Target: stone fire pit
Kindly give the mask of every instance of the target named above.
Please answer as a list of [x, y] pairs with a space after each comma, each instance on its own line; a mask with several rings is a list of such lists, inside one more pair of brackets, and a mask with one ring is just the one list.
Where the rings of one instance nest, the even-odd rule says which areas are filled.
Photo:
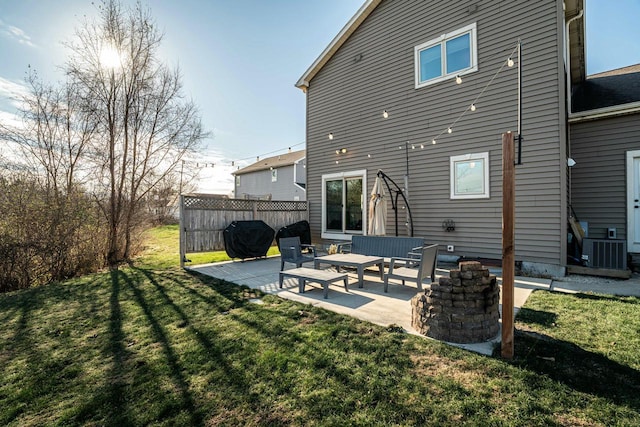
[[417, 295], [411, 300], [412, 312], [412, 326], [423, 335], [440, 340], [457, 343], [476, 343], [486, 341], [496, 336], [499, 331], [499, 289], [495, 276], [490, 274], [488, 269], [484, 268], [479, 262], [471, 261], [459, 262], [459, 269], [450, 271], [450, 277], [442, 277], [422, 294]]

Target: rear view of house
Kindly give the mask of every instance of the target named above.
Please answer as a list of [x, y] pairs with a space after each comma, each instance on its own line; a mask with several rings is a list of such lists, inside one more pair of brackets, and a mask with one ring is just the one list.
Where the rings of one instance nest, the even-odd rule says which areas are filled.
[[[523, 136], [516, 173], [516, 259], [524, 269], [538, 274], [563, 275], [571, 262], [597, 268], [626, 269], [627, 255], [640, 252], [640, 65], [587, 77], [585, 55], [585, 0], [496, 2], [484, 0], [445, 2], [430, 0], [368, 0], [296, 83], [307, 95], [307, 183], [310, 221], [315, 239], [349, 240], [353, 234], [366, 234], [367, 199], [378, 170], [384, 171], [408, 200], [408, 206], [399, 205], [388, 221], [400, 217], [400, 234], [413, 234], [439, 246], [454, 257], [501, 258], [502, 166], [501, 135], [510, 130]], [[567, 224], [582, 223], [586, 233], [583, 247], [576, 247], [576, 232]]]
[[[566, 261], [567, 233], [567, 158], [565, 46], [566, 16], [571, 12], [559, 1], [467, 1], [463, 2], [368, 0], [295, 85], [307, 93], [307, 181], [310, 221], [315, 239], [350, 239], [351, 234], [365, 234], [368, 193], [380, 168], [405, 190], [412, 214], [414, 235], [453, 250], [450, 255], [501, 259], [501, 134], [518, 128], [518, 40], [523, 45], [522, 80], [522, 164], [517, 167], [516, 194], [516, 258], [525, 265], [547, 274], [563, 274]], [[407, 210], [399, 206], [400, 234], [409, 234]]]

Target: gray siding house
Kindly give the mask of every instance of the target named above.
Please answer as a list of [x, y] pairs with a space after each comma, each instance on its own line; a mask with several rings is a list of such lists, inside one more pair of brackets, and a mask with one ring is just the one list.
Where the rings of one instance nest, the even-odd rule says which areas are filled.
[[306, 201], [306, 168], [305, 149], [263, 159], [234, 172], [234, 190], [235, 198], [262, 199], [285, 201]]
[[[379, 169], [403, 188], [410, 206], [414, 235], [441, 246], [441, 253], [452, 247], [448, 256], [501, 259], [502, 165], [501, 134], [518, 130], [518, 65], [522, 74], [522, 164], [516, 167], [516, 258], [523, 268], [540, 274], [561, 275], [566, 271], [569, 234], [568, 219], [572, 208], [590, 222], [589, 232], [599, 236], [605, 228], [618, 227], [617, 238], [627, 239], [628, 197], [625, 187], [625, 153], [639, 149], [637, 119], [612, 116], [603, 120], [580, 118], [570, 110], [572, 92], [586, 81], [584, 55], [584, 0], [498, 1], [478, 0], [447, 2], [431, 0], [368, 0], [296, 83], [307, 95], [307, 182], [310, 222], [314, 241], [350, 239], [352, 234], [366, 234], [369, 194]], [[408, 209], [398, 205], [401, 235], [410, 234]], [[389, 208], [387, 234], [394, 234], [394, 212]], [[606, 145], [617, 152], [597, 146], [603, 142], [597, 131], [609, 135]], [[595, 188], [587, 179], [604, 180], [610, 184]], [[604, 171], [588, 163], [612, 161]], [[572, 172], [567, 163], [571, 155], [577, 163]], [[522, 47], [522, 64], [517, 54], [518, 40]], [[605, 207], [615, 192], [615, 206]], [[602, 198], [593, 200], [594, 190], [600, 191]]]

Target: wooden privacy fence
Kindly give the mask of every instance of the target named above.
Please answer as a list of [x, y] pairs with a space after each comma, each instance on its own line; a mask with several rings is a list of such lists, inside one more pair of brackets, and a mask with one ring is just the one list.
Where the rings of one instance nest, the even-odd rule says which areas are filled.
[[223, 230], [234, 221], [253, 220], [262, 220], [277, 232], [282, 227], [304, 220], [308, 220], [307, 202], [283, 201], [268, 201], [220, 198], [220, 196], [193, 196], [181, 195], [180, 200], [180, 259], [183, 268], [187, 253], [206, 252], [224, 250]]

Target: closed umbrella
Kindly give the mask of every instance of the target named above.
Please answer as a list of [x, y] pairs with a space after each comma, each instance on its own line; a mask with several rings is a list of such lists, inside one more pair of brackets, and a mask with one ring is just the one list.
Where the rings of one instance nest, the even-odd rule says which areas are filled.
[[386, 235], [387, 206], [383, 180], [378, 176], [375, 181], [371, 194], [369, 209], [369, 216], [368, 235]]

